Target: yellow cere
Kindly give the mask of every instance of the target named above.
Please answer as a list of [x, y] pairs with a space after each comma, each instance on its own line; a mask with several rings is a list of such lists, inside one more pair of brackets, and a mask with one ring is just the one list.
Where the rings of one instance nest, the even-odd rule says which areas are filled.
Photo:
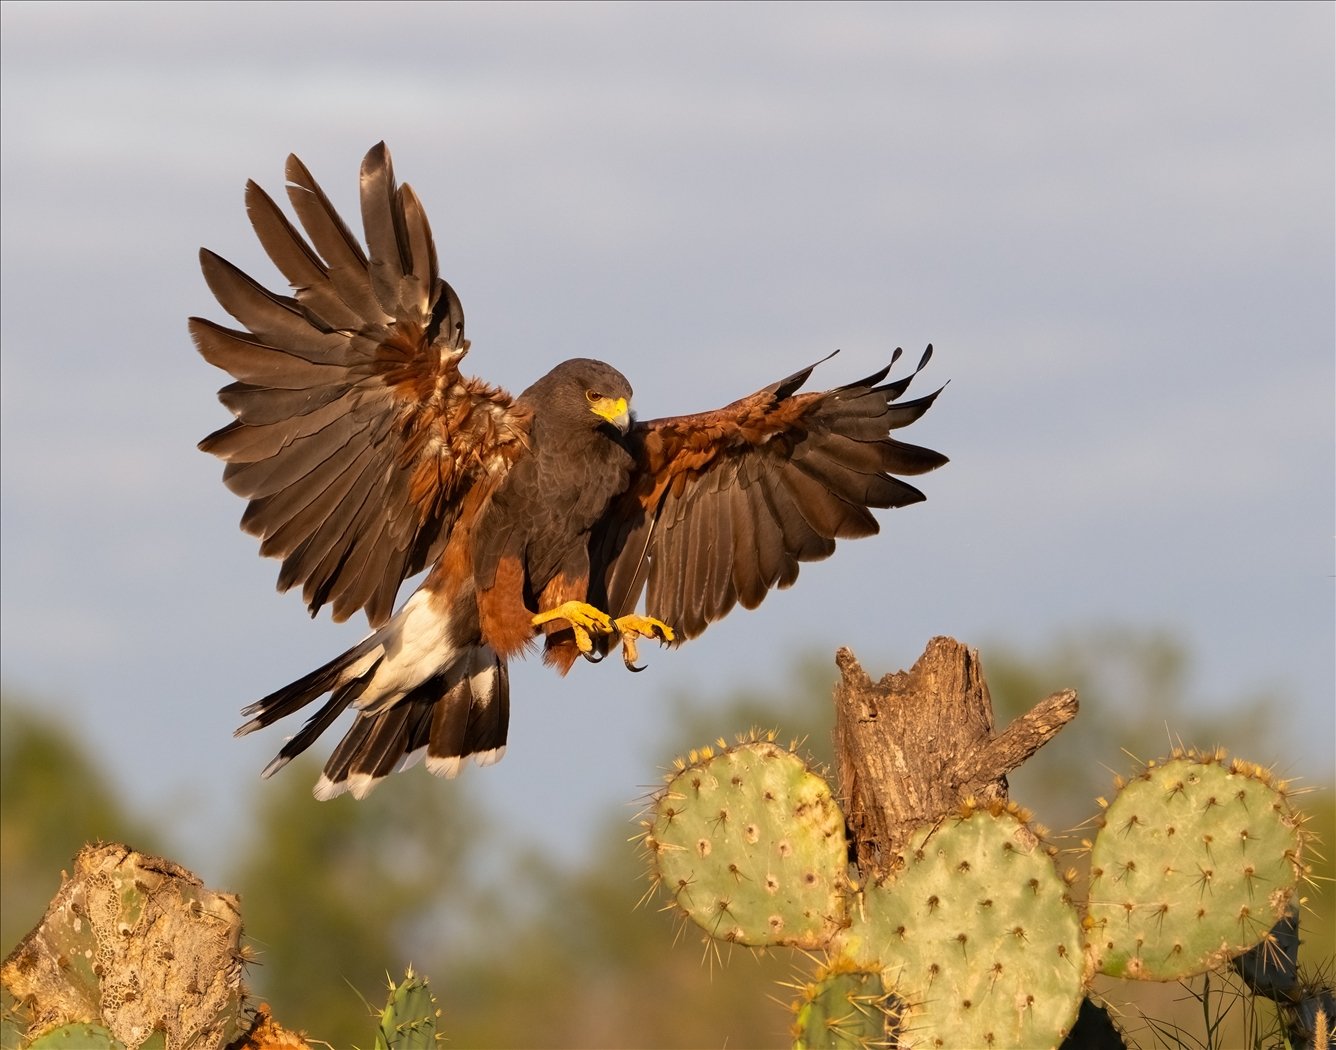
[[628, 413], [628, 406], [625, 398], [600, 397], [591, 401], [591, 411], [602, 418], [615, 423], [620, 419], [624, 419]]

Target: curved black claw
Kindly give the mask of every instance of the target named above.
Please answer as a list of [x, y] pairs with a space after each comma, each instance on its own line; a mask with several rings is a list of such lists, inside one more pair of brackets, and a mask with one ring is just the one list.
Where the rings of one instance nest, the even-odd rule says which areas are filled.
[[582, 657], [592, 664], [596, 664], [602, 662], [606, 654], [604, 653], [597, 653], [592, 650], [585, 652], [581, 652]]

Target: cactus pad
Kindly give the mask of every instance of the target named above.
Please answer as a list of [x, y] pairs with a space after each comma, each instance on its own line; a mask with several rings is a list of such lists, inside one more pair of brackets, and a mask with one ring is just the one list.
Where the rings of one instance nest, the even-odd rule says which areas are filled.
[[860, 968], [840, 959], [836, 964], [817, 973], [811, 982], [800, 987], [800, 997], [793, 1005], [796, 1018], [793, 1031], [795, 1037], [794, 1050], [865, 1050], [893, 1045], [888, 1036], [894, 1036], [899, 1018], [898, 1002], [886, 992], [879, 971]]
[[1016, 806], [985, 809], [968, 808], [913, 836], [901, 867], [891, 880], [868, 887], [852, 907], [853, 925], [838, 936], [834, 948], [861, 965], [880, 968], [886, 987], [909, 1008], [900, 1044], [909, 1047], [1034, 1047], [1059, 1045], [1074, 1022], [1084, 993], [1079, 919], [1068, 898], [1068, 888]]
[[419, 977], [409, 968], [403, 981], [398, 984], [390, 983], [387, 1003], [381, 1014], [376, 1036], [375, 1050], [429, 1050], [436, 1045], [438, 1009], [426, 979]]
[[1092, 963], [1111, 976], [1168, 981], [1215, 968], [1259, 943], [1290, 906], [1301, 871], [1300, 856], [1304, 838], [1301, 819], [1290, 807], [1283, 787], [1262, 768], [1239, 762], [1226, 764], [1219, 754], [1180, 753], [1163, 764], [1153, 764], [1124, 786], [1107, 810], [1091, 852], [1091, 886], [1087, 926]]
[[644, 842], [654, 864], [654, 878], [673, 896], [678, 906], [713, 937], [747, 945], [786, 945], [813, 949], [825, 945], [844, 920], [847, 858], [844, 818], [825, 780], [808, 769], [800, 757], [768, 740], [753, 740], [732, 748], [694, 752], [679, 767], [655, 802]]

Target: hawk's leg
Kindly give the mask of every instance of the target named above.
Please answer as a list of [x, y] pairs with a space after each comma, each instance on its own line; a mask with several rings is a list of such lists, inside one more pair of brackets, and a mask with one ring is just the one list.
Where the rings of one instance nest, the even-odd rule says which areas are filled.
[[614, 620], [604, 612], [584, 602], [569, 601], [552, 609], [539, 613], [530, 622], [536, 627], [555, 620], [566, 620], [571, 626], [579, 652], [587, 656], [593, 651], [592, 634], [617, 634], [621, 639], [623, 647], [623, 659], [629, 669], [636, 670], [635, 662], [638, 657], [636, 641], [638, 637], [656, 638], [663, 642], [672, 642], [676, 635], [670, 626], [654, 618], [630, 614]]
[[586, 603], [577, 601], [567, 601], [561, 605], [535, 615], [531, 621], [533, 626], [538, 627], [555, 620], [566, 620], [572, 628], [578, 648], [583, 655], [592, 652], [591, 633], [610, 634], [615, 630], [614, 622], [610, 616], [598, 609]]

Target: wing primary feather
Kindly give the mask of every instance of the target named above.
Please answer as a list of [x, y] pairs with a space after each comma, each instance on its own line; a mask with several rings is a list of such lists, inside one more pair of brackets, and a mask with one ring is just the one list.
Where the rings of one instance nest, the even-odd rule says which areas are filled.
[[356, 330], [362, 321], [354, 309], [342, 299], [323, 262], [272, 199], [258, 184], [251, 180], [247, 183], [245, 201], [252, 226], [266, 253], [291, 286], [297, 299], [325, 328], [333, 330]]
[[764, 544], [758, 542], [758, 550], [769, 556], [765, 574], [768, 586], [789, 587], [798, 575], [798, 563], [789, 540], [778, 508], [772, 480], [767, 473], [761, 473], [756, 479], [750, 490], [753, 504], [757, 508], [754, 519], [759, 526], [770, 525]]
[[[766, 492], [777, 513], [777, 519], [783, 533], [787, 552], [798, 562], [816, 560], [828, 556], [834, 550], [834, 542], [828, 537], [824, 536], [809, 522], [796, 494], [787, 479], [786, 463], [769, 474]], [[797, 570], [795, 564], [793, 576], [796, 580]], [[786, 586], [781, 580], [780, 587]]]
[[381, 142], [367, 153], [362, 163], [360, 178], [360, 199], [364, 230], [368, 248], [368, 270], [373, 290], [384, 312], [391, 317], [402, 317], [411, 313], [422, 314], [422, 303], [405, 303], [403, 295], [405, 277], [412, 272], [412, 260], [407, 257], [407, 232], [405, 228], [392, 166], [385, 144]]
[[290, 155], [287, 164], [288, 196], [313, 246], [323, 259], [331, 280], [339, 295], [365, 322], [388, 326], [394, 319], [384, 312], [374, 294], [368, 274], [366, 256], [346, 225], [303, 163], [294, 155]]
[[734, 590], [744, 608], [755, 608], [763, 598], [768, 585], [762, 576], [759, 564], [759, 542], [755, 512], [747, 490], [741, 483], [730, 488], [730, 519], [733, 540], [732, 565]]
[[403, 215], [407, 238], [406, 244], [411, 267], [405, 279], [411, 282], [411, 299], [423, 305], [424, 315], [414, 318], [425, 327], [430, 321], [428, 307], [438, 282], [438, 266], [434, 242], [425, 209], [411, 187], [404, 185], [398, 189], [399, 204]]
[[847, 390], [868, 387], [874, 387], [883, 380], [902, 355], [903, 347], [896, 347], [887, 365], [861, 380], [846, 384], [840, 390]]
[[199, 253], [201, 270], [212, 293], [225, 310], [265, 344], [283, 347], [285, 351], [322, 364], [345, 364], [345, 337], [320, 330], [314, 325], [295, 299], [269, 291], [225, 259], [203, 247]]
[[932, 344], [928, 344], [917, 365], [914, 370], [903, 378], [878, 388], [879, 392], [884, 391], [888, 401], [897, 400], [909, 386], [914, 378], [924, 369], [931, 359], [933, 352]]
[[297, 440], [315, 434], [345, 413], [345, 406], [338, 400], [298, 419], [260, 426], [236, 420], [201, 440], [198, 445], [201, 450], [217, 456], [228, 463], [253, 462], [272, 457]]
[[199, 352], [209, 363], [226, 371], [239, 381], [254, 385], [264, 385], [287, 389], [300, 389], [340, 383], [346, 380], [347, 370], [340, 365], [316, 362], [307, 357], [265, 344], [256, 337], [224, 327], [200, 318], [189, 318], [188, 329]]
[[[846, 518], [855, 508], [793, 462], [786, 462], [780, 471], [783, 482], [792, 496], [794, 506], [812, 531], [824, 541], [831, 541], [841, 536]], [[828, 554], [834, 551], [834, 543], [830, 542]]]
[[[350, 444], [333, 451], [295, 484], [268, 493], [269, 485], [262, 485], [253, 493], [239, 493], [250, 496], [251, 501], [243, 515], [241, 525], [244, 531], [262, 539], [262, 554], [267, 557], [285, 557], [314, 532], [315, 528], [326, 520], [366, 467], [370, 454], [366, 449]], [[230, 487], [237, 492], [241, 484], [233, 477]]]
[[772, 385], [768, 389], [776, 400], [786, 399], [799, 389], [807, 380], [815, 368], [837, 355], [840, 351], [836, 349], [826, 356]]
[[222, 388], [218, 395], [220, 401], [239, 419], [248, 424], [260, 426], [284, 421], [308, 414], [344, 396], [350, 389], [349, 384], [301, 389], [288, 389], [258, 386], [242, 383], [233, 383]]
[[231, 492], [249, 499], [272, 496], [288, 486], [317, 491], [352, 462], [360, 450], [353, 443], [364, 425], [343, 414], [321, 430], [296, 440], [274, 456], [262, 460], [231, 462], [224, 469], [224, 481]]
[[706, 622], [712, 622], [726, 615], [737, 602], [737, 594], [733, 579], [733, 526], [731, 514], [731, 496], [734, 485], [725, 475], [721, 480], [718, 488], [711, 496], [714, 513], [710, 539], [711, 545], [710, 584], [704, 609]]

